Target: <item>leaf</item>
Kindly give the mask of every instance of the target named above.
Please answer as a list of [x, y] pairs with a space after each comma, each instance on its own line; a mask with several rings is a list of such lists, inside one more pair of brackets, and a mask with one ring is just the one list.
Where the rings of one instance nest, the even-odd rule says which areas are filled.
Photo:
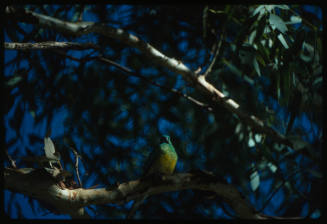
[[255, 136], [255, 141], [258, 143], [260, 143], [262, 139], [262, 135], [260, 134], [255, 134], [254, 138]]
[[248, 141], [248, 147], [254, 147], [255, 146], [255, 142], [251, 136]]
[[242, 122], [238, 123], [235, 129], [235, 134], [237, 134], [241, 132], [242, 127], [242, 123], [240, 123]]
[[252, 44], [253, 44], [254, 40], [257, 35], [257, 30], [255, 30], [252, 32], [251, 33], [248, 38], [249, 39], [249, 43]]
[[301, 59], [306, 62], [310, 62], [313, 59], [314, 55], [314, 47], [311, 45], [305, 42], [303, 42], [302, 49], [302, 53], [300, 55]]
[[266, 64], [263, 58], [259, 55], [256, 57], [257, 61], [259, 61], [260, 64], [264, 66], [266, 66]]
[[255, 170], [250, 176], [250, 184], [251, 188], [253, 191], [257, 190], [260, 184], [260, 178], [258, 172]]
[[311, 145], [307, 142], [303, 140], [302, 139], [300, 136], [289, 136], [288, 139], [292, 144], [292, 148], [296, 151], [306, 149], [304, 148], [308, 148], [311, 149]]
[[16, 76], [12, 77], [12, 78], [8, 80], [6, 84], [9, 86], [16, 86], [19, 82], [23, 80], [23, 77], [21, 76]]
[[277, 78], [276, 82], [277, 86], [276, 89], [277, 87], [277, 97], [279, 103], [281, 95], [280, 86], [280, 74], [277, 74]]
[[36, 114], [35, 110], [30, 110], [29, 112], [34, 119], [36, 115]]
[[275, 173], [277, 169], [277, 168], [274, 164], [273, 165], [270, 161], [267, 165], [270, 169], [272, 173]]
[[254, 58], [253, 63], [254, 68], [260, 78], [261, 75], [260, 68], [256, 58]]
[[274, 14], [270, 14], [269, 21], [271, 25], [273, 28], [277, 28], [281, 33], [285, 33], [288, 29], [286, 25], [282, 19], [278, 16]]
[[283, 45], [285, 49], [288, 49], [289, 47], [285, 39], [284, 40], [284, 36], [281, 34], [280, 33], [277, 37], [280, 41], [282, 45]]
[[44, 140], [44, 149], [46, 157], [46, 158], [54, 160], [59, 160], [60, 158], [61, 157], [57, 154], [56, 153], [55, 147], [50, 137], [45, 137]]
[[289, 22], [285, 22], [285, 24], [293, 24], [302, 23], [302, 18], [298, 16], [291, 16], [290, 21]]
[[254, 11], [252, 15], [254, 16], [255, 15], [259, 13], [260, 16], [265, 13], [265, 9], [266, 10], [264, 5], [261, 5], [257, 7]]
[[218, 10], [209, 9], [210, 12], [216, 14], [224, 14], [225, 12], [226, 11]]
[[276, 8], [284, 9], [285, 10], [289, 10], [289, 6], [285, 5], [275, 5]]
[[267, 19], [265, 15], [263, 18], [261, 18], [257, 26], [256, 30], [257, 32], [254, 39], [254, 43], [258, 43], [259, 41], [263, 39], [263, 35], [267, 26]]

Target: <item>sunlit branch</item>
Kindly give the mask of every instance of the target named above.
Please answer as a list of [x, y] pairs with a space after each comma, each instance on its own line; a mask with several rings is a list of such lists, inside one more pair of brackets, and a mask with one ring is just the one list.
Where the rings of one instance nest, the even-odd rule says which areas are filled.
[[179, 60], [168, 57], [152, 46], [134, 35], [128, 33], [122, 29], [119, 29], [103, 24], [91, 22], [71, 22], [65, 21], [49, 16], [33, 12], [26, 9], [17, 9], [7, 6], [5, 10], [6, 15], [14, 20], [23, 21], [29, 23], [35, 24], [57, 30], [57, 31], [71, 34], [75, 36], [79, 36], [92, 33], [103, 35], [103, 36], [119, 40], [124, 43], [139, 50], [154, 62], [175, 72], [183, 77], [186, 82], [187, 82], [202, 93], [211, 100], [213, 104], [222, 105], [231, 112], [235, 114], [244, 122], [250, 126], [256, 132], [265, 134], [270, 137], [275, 141], [289, 146], [293, 148], [293, 143], [283, 135], [265, 124], [262, 120], [253, 115], [250, 115], [241, 110], [240, 105], [232, 99], [228, 98], [220, 91], [207, 81], [203, 75], [198, 76]]
[[179, 91], [173, 88], [169, 88], [165, 86], [161, 85], [156, 82], [152, 81], [145, 77], [135, 72], [134, 72], [128, 68], [119, 64], [108, 59], [103, 57], [99, 57], [99, 60], [110, 64], [123, 71], [128, 74], [139, 78], [150, 84], [174, 93], [187, 99], [199, 106], [202, 107], [206, 108], [208, 111], [212, 111], [212, 108], [206, 104], [203, 103], [186, 94]]
[[161, 85], [156, 82], [152, 81], [145, 77], [137, 73], [132, 71], [132, 70], [113, 61], [104, 57], [100, 56], [86, 57], [82, 59], [77, 58], [69, 55], [64, 52], [57, 50], [55, 50], [55, 52], [60, 54], [71, 59], [71, 60], [80, 61], [93, 60], [97, 60], [111, 65], [132, 76], [137, 77], [146, 82], [150, 84], [174, 93], [185, 98], [190, 101], [197, 105], [206, 109], [209, 111], [213, 111], [211, 107], [209, 105], [199, 101], [188, 95], [177, 90], [173, 88], [169, 88], [165, 86]]
[[94, 44], [90, 43], [80, 43], [68, 42], [64, 42], [46, 41], [48, 42], [28, 43], [18, 43], [10, 42], [12, 43], [5, 42], [4, 44], [4, 48], [8, 50], [41, 50], [56, 49], [77, 50], [95, 49], [99, 49], [99, 47]]

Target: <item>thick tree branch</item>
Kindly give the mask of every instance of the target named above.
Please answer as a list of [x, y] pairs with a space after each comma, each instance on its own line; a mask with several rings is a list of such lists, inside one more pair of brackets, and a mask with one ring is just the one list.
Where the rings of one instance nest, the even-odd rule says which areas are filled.
[[9, 168], [5, 168], [4, 173], [4, 188], [10, 190], [14, 192], [21, 193], [39, 200], [43, 203], [49, 205], [53, 208], [52, 212], [57, 213], [68, 214], [76, 218], [87, 218], [88, 216], [85, 212], [83, 207], [80, 202], [75, 201], [77, 193], [76, 190], [61, 189], [52, 176], [43, 169], [26, 168], [16, 169]]
[[113, 187], [94, 189], [86, 189], [80, 188], [72, 190], [66, 189], [61, 189], [49, 175], [41, 169], [27, 168], [19, 169], [5, 168], [4, 175], [4, 183], [5, 188], [40, 200], [52, 206], [61, 213], [70, 214], [75, 217], [79, 213], [81, 218], [85, 216], [83, 207], [90, 205], [98, 205], [112, 203], [120, 204], [144, 196], [149, 196], [166, 192], [175, 191], [179, 191], [188, 189], [210, 191], [215, 193], [229, 204], [234, 210], [238, 217], [248, 219], [265, 219], [265, 217], [254, 210], [244, 199], [238, 190], [234, 186], [219, 182], [215, 176], [201, 172], [195, 173], [180, 173], [168, 176], [163, 176], [158, 178], [151, 177], [141, 180], [130, 181]]
[[223, 106], [236, 115], [242, 120], [252, 127], [256, 132], [265, 134], [271, 137], [275, 141], [293, 147], [292, 143], [283, 135], [266, 125], [259, 119], [253, 115], [250, 115], [241, 110], [240, 105], [233, 100], [228, 98], [220, 91], [206, 81], [205, 76], [198, 76], [180, 61], [173, 58], [169, 58], [149, 44], [145, 42], [136, 36], [128, 33], [121, 29], [117, 29], [106, 25], [92, 22], [69, 22], [27, 10], [22, 9], [16, 10], [15, 8], [7, 6], [5, 11], [7, 16], [20, 21], [35, 24], [57, 30], [57, 31], [64, 32], [79, 36], [91, 33], [100, 34], [107, 37], [117, 39], [130, 46], [138, 49], [156, 63], [162, 66], [166, 67], [172, 71], [182, 75], [185, 81], [186, 81], [205, 95], [212, 100], [212, 102]]

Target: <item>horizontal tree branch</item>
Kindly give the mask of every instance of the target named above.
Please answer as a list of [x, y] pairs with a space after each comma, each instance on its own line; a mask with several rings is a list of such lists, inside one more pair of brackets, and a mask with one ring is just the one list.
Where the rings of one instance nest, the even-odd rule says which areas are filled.
[[5, 49], [10, 50], [40, 50], [57, 49], [78, 50], [95, 49], [99, 49], [99, 47], [94, 44], [90, 43], [80, 43], [68, 42], [64, 42], [46, 41], [48, 42], [28, 43], [11, 43], [5, 42], [4, 45]]
[[77, 193], [74, 191], [70, 191], [67, 189], [63, 190], [57, 185], [55, 180], [44, 169], [24, 168], [18, 169], [8, 168], [4, 168], [4, 189], [7, 189], [17, 193], [21, 193], [25, 195], [39, 200], [43, 204], [50, 205], [51, 211], [55, 213], [68, 214], [75, 218], [88, 218], [88, 214], [85, 213], [83, 206], [79, 206], [81, 204], [75, 201], [76, 195]]
[[145, 42], [136, 36], [128, 33], [121, 29], [114, 28], [103, 24], [91, 22], [71, 22], [65, 21], [45, 15], [33, 12], [26, 9], [21, 9], [17, 10], [13, 7], [7, 6], [5, 11], [7, 16], [23, 22], [35, 24], [62, 32], [64, 32], [79, 36], [91, 33], [99, 34], [111, 38], [119, 40], [126, 44], [139, 50], [154, 61], [156, 63], [169, 69], [174, 72], [181, 74], [184, 80], [211, 99], [213, 103], [216, 103], [223, 106], [236, 115], [242, 120], [249, 125], [258, 133], [263, 133], [270, 137], [275, 141], [286, 145], [292, 147], [292, 143], [285, 136], [268, 126], [262, 121], [254, 115], [250, 115], [242, 111], [238, 103], [227, 97], [220, 91], [207, 81], [203, 75], [198, 76], [180, 61], [173, 58], [168, 57], [155, 48], [151, 45]]
[[40, 200], [46, 203], [61, 213], [68, 214], [73, 214], [76, 218], [76, 213], [84, 217], [83, 207], [91, 205], [101, 205], [111, 203], [121, 204], [145, 196], [149, 196], [166, 192], [179, 191], [189, 189], [207, 191], [213, 192], [227, 202], [234, 210], [238, 217], [246, 219], [267, 219], [263, 215], [256, 212], [245, 200], [237, 189], [232, 185], [219, 182], [214, 175], [202, 172], [190, 173], [179, 173], [167, 176], [162, 176], [159, 178], [150, 177], [142, 180], [136, 180], [105, 188], [91, 189], [87, 189], [79, 188], [71, 190], [67, 189], [61, 189], [49, 175], [41, 169], [27, 168], [17, 169], [9, 168], [5, 168], [4, 173], [4, 187], [15, 192], [21, 193]]

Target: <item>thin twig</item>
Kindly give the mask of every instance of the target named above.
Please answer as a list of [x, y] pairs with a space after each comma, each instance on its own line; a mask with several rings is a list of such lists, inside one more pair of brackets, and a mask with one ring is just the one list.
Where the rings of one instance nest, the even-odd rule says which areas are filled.
[[14, 160], [12, 159], [8, 152], [8, 150], [5, 150], [8, 160], [10, 161], [11, 167], [16, 169], [17, 167]]
[[286, 183], [290, 178], [298, 172], [298, 170], [296, 170], [294, 171], [285, 178], [282, 176], [281, 175], [282, 179], [282, 183], [277, 187], [276, 187], [269, 197], [265, 202], [260, 210], [258, 211], [259, 213], [262, 212], [269, 203], [273, 197]]
[[211, 74], [212, 69], [215, 64], [216, 60], [217, 59], [219, 54], [220, 54], [220, 51], [224, 37], [225, 31], [225, 24], [219, 41], [217, 46], [215, 50], [215, 54], [208, 68], [204, 74], [202, 74], [206, 77], [210, 72]]
[[221, 205], [222, 210], [226, 213], [224, 214], [226, 214], [231, 217], [234, 218], [241, 218], [237, 216], [230, 213], [225, 206], [224, 202], [222, 202]]
[[81, 157], [73, 147], [70, 147], [72, 150], [75, 156], [75, 169], [78, 180], [80, 187], [82, 187], [82, 183], [79, 176], [78, 162], [78, 158], [82, 158]]
[[[95, 59], [102, 62], [112, 65], [126, 73], [135, 77], [137, 77], [150, 84], [166, 90], [174, 93], [185, 98], [190, 101], [199, 106], [206, 108], [209, 112], [213, 111], [213, 109], [208, 105], [197, 100], [192, 97], [173, 88], [169, 88], [161, 85], [156, 82], [154, 82], [139, 74], [135, 72], [134, 72], [130, 69], [115, 62], [102, 56], [94, 56], [96, 57], [91, 57], [85, 58], [88, 60], [93, 60]], [[72, 60], [77, 61], [85, 61], [85, 59], [80, 59], [66, 54], [65, 52], [58, 50], [52, 50]]]
[[212, 111], [212, 108], [208, 105], [201, 102], [188, 95], [177, 90], [173, 88], [169, 88], [161, 85], [156, 82], [152, 81], [141, 75], [135, 72], [134, 72], [130, 69], [115, 62], [101, 56], [100, 56], [97, 58], [101, 61], [112, 65], [128, 74], [139, 78], [150, 84], [161, 88], [174, 93], [187, 99], [199, 106], [206, 108], [208, 111]]

